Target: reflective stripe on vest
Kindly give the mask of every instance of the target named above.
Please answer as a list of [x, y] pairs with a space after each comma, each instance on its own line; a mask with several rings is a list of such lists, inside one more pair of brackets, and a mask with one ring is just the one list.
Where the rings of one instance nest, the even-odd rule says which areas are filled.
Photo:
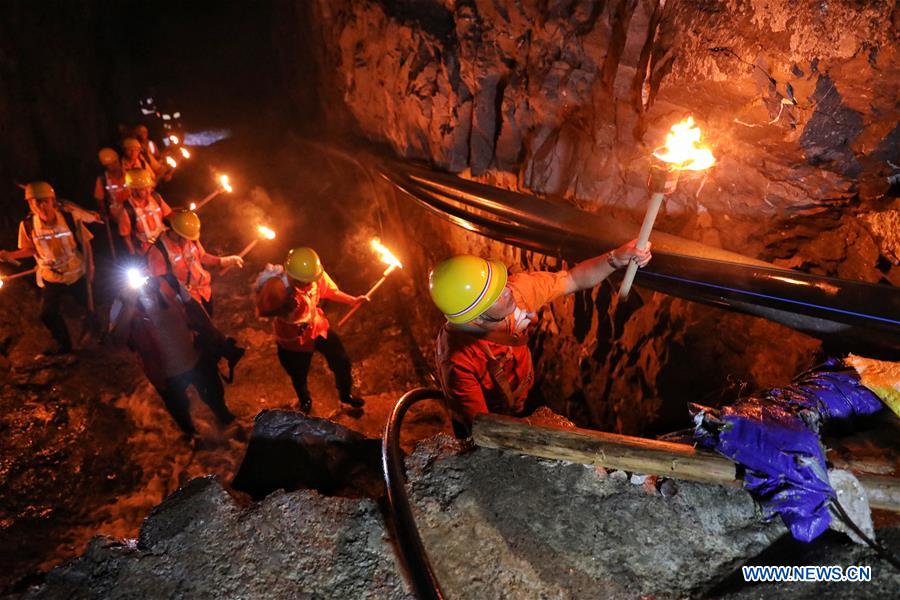
[[165, 229], [162, 219], [162, 210], [155, 198], [151, 196], [144, 207], [137, 207], [132, 201], [131, 205], [135, 216], [135, 234], [138, 239], [149, 244], [153, 243]]
[[[63, 276], [82, 269], [83, 264], [78, 254], [78, 247], [74, 233], [70, 228], [62, 214], [57, 214], [57, 225], [52, 227], [45, 226], [38, 215], [33, 215], [33, 228], [31, 233], [32, 241], [36, 250], [36, 261], [39, 266], [50, 270]], [[61, 224], [64, 230], [58, 228]]]
[[160, 238], [165, 248], [167, 254], [174, 274], [176, 268], [184, 267], [186, 274], [185, 280], [181, 283], [189, 290], [193, 287], [203, 288], [211, 284], [211, 278], [209, 272], [204, 269], [198, 255], [199, 249], [196, 243], [190, 241], [187, 245], [187, 252], [183, 251], [183, 246], [174, 244], [166, 235]]

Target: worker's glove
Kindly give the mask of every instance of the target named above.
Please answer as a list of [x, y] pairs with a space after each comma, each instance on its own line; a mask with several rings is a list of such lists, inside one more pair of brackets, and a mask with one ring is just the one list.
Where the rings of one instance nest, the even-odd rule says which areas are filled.
[[244, 268], [244, 262], [243, 258], [237, 255], [231, 255], [227, 256], [221, 257], [221, 266], [227, 268], [236, 266], [239, 268]]
[[366, 303], [370, 301], [369, 297], [365, 295], [360, 295], [362, 296], [358, 296], [354, 297], [353, 304], [356, 305], [362, 304]]

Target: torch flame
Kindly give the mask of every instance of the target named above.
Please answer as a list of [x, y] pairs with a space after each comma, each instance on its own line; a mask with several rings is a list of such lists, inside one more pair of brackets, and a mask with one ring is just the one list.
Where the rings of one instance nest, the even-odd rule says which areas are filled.
[[187, 148], [182, 147], [181, 146], [180, 151], [182, 155], [185, 159], [190, 158], [191, 155]]
[[180, 143], [178, 136], [173, 134], [168, 137], [172, 144], [176, 145]]
[[175, 168], [177, 167], [177, 163], [173, 157], [169, 156], [166, 159], [167, 164], [174, 169]]
[[258, 225], [257, 229], [259, 234], [266, 239], [271, 240], [276, 237], [276, 233], [271, 229], [267, 227], [262, 225]]
[[390, 250], [382, 244], [378, 238], [372, 238], [371, 245], [374, 251], [379, 254], [379, 259], [386, 264], [398, 268], [402, 268], [402, 264]]
[[655, 157], [667, 163], [676, 170], [687, 170], [698, 171], [706, 169], [715, 164], [715, 159], [710, 150], [700, 145], [701, 130], [695, 124], [691, 116], [672, 126], [667, 136], [665, 145], [654, 153]]
[[222, 175], [218, 178], [222, 187], [226, 192], [231, 193], [233, 189], [229, 182], [229, 177], [226, 175]]
[[196, 210], [197, 209], [197, 205], [195, 202], [191, 202], [189, 205], [189, 209], [192, 211]]
[[0, 277], [0, 288], [1, 290], [4, 284], [4, 278]]

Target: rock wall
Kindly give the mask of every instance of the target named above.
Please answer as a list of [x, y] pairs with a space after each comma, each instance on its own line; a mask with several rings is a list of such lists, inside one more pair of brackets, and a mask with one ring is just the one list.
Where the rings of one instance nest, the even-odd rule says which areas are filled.
[[28, 211], [17, 184], [41, 178], [51, 181], [60, 196], [90, 205], [94, 178], [98, 169], [96, 154], [98, 148], [116, 138], [116, 116], [122, 114], [126, 103], [133, 102], [132, 111], [137, 112], [137, 85], [133, 69], [127, 68], [122, 42], [130, 35], [116, 20], [126, 10], [125, 3], [115, 5], [92, 2], [77, 4], [59, 3], [38, 12], [29, 2], [16, 1], [4, 2], [0, 10], [0, 167], [0, 238], [5, 248], [15, 244], [16, 223]]
[[[646, 0], [520, 2], [489, 0], [316, 1], [312, 6], [325, 111], [339, 128], [351, 123], [357, 132], [407, 158], [423, 159], [459, 175], [571, 202], [589, 211], [607, 211], [638, 224], [646, 201], [647, 158], [671, 124], [689, 114], [698, 120], [719, 161], [706, 175], [683, 178], [658, 221], [659, 229], [787, 266], [818, 273], [894, 285], [900, 283], [894, 223], [900, 207], [888, 180], [898, 166], [898, 81], [896, 26], [900, 14], [892, 2], [715, 0], [709, 2]], [[615, 314], [608, 312], [611, 287], [558, 302], [547, 312], [535, 351], [543, 378], [538, 387], [555, 408], [583, 423], [631, 432], [647, 427], [662, 429], [684, 423], [684, 401], [733, 396], [739, 388], [782, 384], [810, 361], [817, 342], [775, 325], [644, 292]], [[415, 212], [398, 200], [397, 222], [429, 263], [452, 251], [498, 252], [501, 248]], [[521, 267], [562, 267], [557, 260], [504, 250], [500, 256]], [[425, 264], [416, 279], [424, 283]]]
[[[767, 547], [785, 531], [779, 523], [763, 523], [754, 501], [742, 490], [696, 484], [667, 482], [665, 497], [652, 486], [632, 485], [623, 471], [608, 477], [592, 468], [483, 449], [460, 455], [454, 440], [440, 435], [421, 445], [408, 459], [411, 495], [422, 537], [446, 595], [455, 598], [533, 597], [575, 598], [595, 596], [600, 589], [604, 598], [679, 597], [711, 587], [738, 565]], [[405, 598], [412, 597], [393, 553], [384, 518], [374, 500], [325, 496], [310, 490], [274, 492], [258, 503], [242, 506], [212, 478], [195, 479], [148, 514], [137, 540], [95, 539], [84, 555], [48, 574], [45, 583], [26, 596], [34, 598], [307, 597], [324, 598]]]
[[164, 501], [146, 520], [138, 540], [123, 541], [97, 537], [82, 557], [48, 575], [46, 586], [30, 595], [37, 598], [158, 598], [184, 597], [207, 598], [309, 598], [410, 598], [395, 563], [376, 505], [372, 500], [324, 499], [313, 492], [273, 493], [263, 502], [243, 510], [213, 478], [196, 479]]

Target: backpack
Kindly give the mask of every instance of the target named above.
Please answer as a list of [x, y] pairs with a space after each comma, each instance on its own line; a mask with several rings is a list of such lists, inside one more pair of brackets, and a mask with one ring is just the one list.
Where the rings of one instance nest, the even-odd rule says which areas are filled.
[[226, 337], [212, 322], [208, 314], [201, 304], [185, 290], [173, 273], [170, 259], [162, 239], [158, 238], [153, 244], [162, 254], [166, 267], [166, 273], [162, 276], [176, 292], [184, 307], [190, 328], [198, 334], [194, 344], [204, 357], [216, 364], [224, 357], [228, 362], [229, 372], [223, 379], [229, 383], [233, 382], [234, 366], [243, 354], [244, 350], [236, 345], [234, 338]]

